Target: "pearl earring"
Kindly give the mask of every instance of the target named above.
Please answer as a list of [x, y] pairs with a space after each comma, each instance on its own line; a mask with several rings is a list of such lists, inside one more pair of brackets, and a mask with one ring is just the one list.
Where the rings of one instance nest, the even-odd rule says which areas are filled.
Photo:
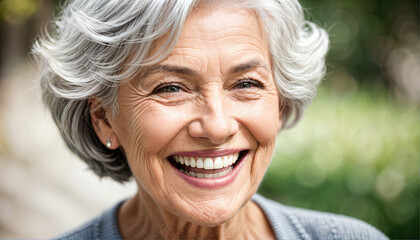
[[106, 145], [109, 149], [112, 145], [111, 140], [108, 138], [106, 142]]

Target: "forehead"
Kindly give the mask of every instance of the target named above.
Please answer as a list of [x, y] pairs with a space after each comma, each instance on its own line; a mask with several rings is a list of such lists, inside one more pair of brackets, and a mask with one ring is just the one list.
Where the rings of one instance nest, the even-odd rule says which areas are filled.
[[201, 4], [194, 9], [185, 21], [181, 34], [175, 45], [173, 52], [163, 62], [184, 62], [189, 63], [206, 68], [209, 62], [214, 63], [209, 56], [217, 52], [219, 65], [227, 67], [236, 61], [257, 60], [263, 61], [265, 65], [270, 66], [270, 60], [268, 48], [268, 43], [265, 33], [262, 29], [259, 19], [256, 13], [250, 9], [234, 7], [224, 4], [220, 5], [210, 4]]
[[259, 35], [264, 35], [263, 31], [261, 31], [259, 21], [255, 11], [249, 9], [236, 7], [225, 4], [201, 4], [193, 10], [186, 20], [182, 33], [181, 38], [200, 38], [209, 40], [213, 40], [219, 38], [224, 35], [231, 36], [235, 36], [235, 34], [241, 35], [245, 31], [256, 33]]

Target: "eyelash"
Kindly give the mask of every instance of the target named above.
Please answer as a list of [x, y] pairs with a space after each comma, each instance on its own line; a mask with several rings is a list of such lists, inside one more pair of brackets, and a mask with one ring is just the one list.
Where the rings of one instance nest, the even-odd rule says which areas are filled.
[[[246, 79], [242, 79], [237, 82], [233, 85], [232, 89], [241, 89], [255, 87], [259, 88], [264, 89], [264, 85], [259, 81], [254, 79], [248, 78]], [[181, 85], [173, 83], [165, 83], [160, 85], [153, 90], [152, 94], [165, 93], [178, 92], [182, 90], [183, 90]], [[173, 87], [178, 88], [177, 91], [166, 91], [164, 90], [169, 88], [167, 87]], [[250, 86], [248, 87], [240, 87], [238, 86], [242, 84], [250, 84]]]
[[182, 90], [182, 86], [178, 85], [180, 84], [170, 83], [166, 83], [161, 85], [160, 85], [153, 90], [152, 94], [163, 93], [169, 93], [172, 91], [165, 91], [165, 87], [167, 89], [169, 87], [174, 87], [178, 88], [178, 91], [175, 91], [178, 92], [181, 90]]
[[[234, 84], [232, 88], [234, 89], [238, 88], [239, 85], [242, 84], [247, 83], [253, 85], [248, 88], [250, 88], [251, 87], [255, 87], [259, 88], [264, 89], [264, 85], [259, 81], [254, 79], [246, 78], [248, 79], [244, 79], [240, 80]], [[243, 89], [244, 88], [239, 88], [241, 89]], [[247, 88], [249, 87], [245, 87]]]

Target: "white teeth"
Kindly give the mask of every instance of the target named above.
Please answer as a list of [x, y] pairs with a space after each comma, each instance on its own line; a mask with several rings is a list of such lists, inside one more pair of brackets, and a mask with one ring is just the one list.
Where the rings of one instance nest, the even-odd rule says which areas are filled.
[[192, 167], [196, 167], [196, 163], [195, 159], [191, 157], [190, 160], [190, 166]]
[[210, 174], [202, 173], [197, 173], [190, 171], [185, 171], [182, 169], [180, 169], [180, 171], [187, 175], [194, 177], [201, 178], [205, 178], [209, 179], [214, 178], [219, 178], [224, 176], [228, 174], [232, 171], [233, 167], [231, 167], [219, 173]]
[[223, 167], [225, 167], [229, 166], [229, 157], [227, 156], [223, 156]]
[[238, 161], [239, 153], [235, 153], [233, 159], [233, 163], [236, 163], [237, 159]]
[[196, 167], [199, 168], [203, 168], [204, 165], [203, 162], [202, 158], [198, 158], [196, 162]]
[[213, 162], [211, 158], [206, 158], [204, 161], [204, 169], [214, 169], [213, 166]]
[[214, 161], [213, 167], [215, 168], [213, 169], [218, 169], [223, 168], [223, 161], [221, 157], [217, 157]]
[[179, 170], [183, 173], [190, 176], [198, 178], [204, 178], [208, 179], [215, 178], [219, 178], [225, 176], [231, 172], [233, 168], [233, 164], [237, 162], [239, 156], [239, 152], [227, 155], [219, 157], [211, 158], [197, 158], [186, 156], [174, 155], [173, 158], [177, 163], [195, 168], [206, 169], [206, 170], [219, 169], [229, 167], [225, 170], [221, 172], [217, 173], [199, 173], [191, 171], [187, 171], [181, 168]]
[[192, 167], [208, 169], [208, 170], [215, 169], [219, 169], [233, 165], [237, 161], [239, 156], [239, 152], [236, 153], [219, 157], [211, 158], [199, 158], [195, 159], [194, 157], [184, 156], [174, 155], [173, 157], [176, 162], [186, 166], [190, 166]]

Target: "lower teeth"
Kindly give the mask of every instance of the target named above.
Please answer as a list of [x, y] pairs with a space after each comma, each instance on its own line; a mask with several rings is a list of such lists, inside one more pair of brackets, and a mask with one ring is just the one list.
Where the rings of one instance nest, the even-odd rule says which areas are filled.
[[210, 179], [213, 178], [217, 178], [222, 177], [228, 174], [232, 171], [233, 167], [231, 167], [219, 173], [212, 174], [202, 173], [197, 173], [190, 171], [185, 171], [182, 169], [178, 169], [182, 172], [187, 175], [198, 178], [206, 178]]

